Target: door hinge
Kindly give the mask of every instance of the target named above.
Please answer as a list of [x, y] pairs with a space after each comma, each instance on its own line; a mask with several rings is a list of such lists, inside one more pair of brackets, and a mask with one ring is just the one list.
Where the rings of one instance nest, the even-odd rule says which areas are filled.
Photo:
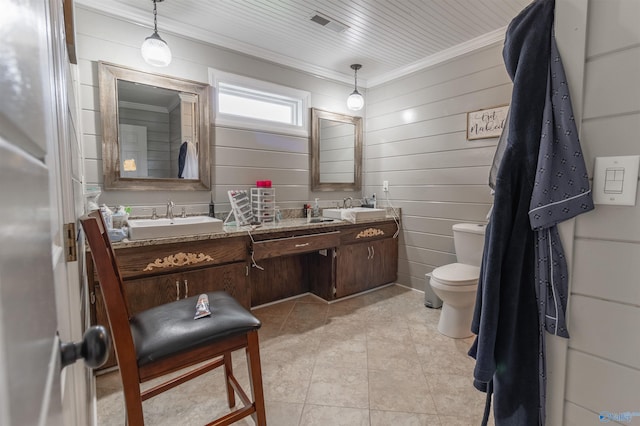
[[90, 295], [90, 304], [93, 305], [96, 303], [96, 297], [94, 292], [91, 292]]
[[64, 239], [65, 257], [67, 262], [77, 261], [77, 255], [76, 232], [76, 223], [68, 223], [63, 225], [64, 235]]
[[337, 289], [335, 285], [333, 285], [332, 288], [332, 293], [333, 297], [335, 297], [337, 293]]

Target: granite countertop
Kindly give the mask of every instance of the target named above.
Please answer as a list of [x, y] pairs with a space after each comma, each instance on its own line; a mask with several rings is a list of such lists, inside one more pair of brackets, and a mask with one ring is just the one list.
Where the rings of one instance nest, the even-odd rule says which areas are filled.
[[[245, 226], [237, 227], [234, 225], [225, 225], [222, 232], [207, 234], [182, 236], [178, 237], [159, 238], [150, 240], [133, 240], [125, 239], [119, 242], [112, 242], [112, 248], [117, 249], [150, 246], [164, 244], [209, 240], [242, 236], [246, 236], [249, 231], [253, 235], [259, 235], [284, 231], [293, 231], [309, 229], [317, 230], [323, 228], [335, 228], [344, 226], [353, 225], [353, 223], [345, 220], [335, 220], [328, 222], [308, 223], [306, 218], [286, 218], [279, 222], [269, 223], [253, 226]], [[388, 211], [385, 219], [369, 220], [357, 223], [359, 224], [373, 223], [393, 220], [394, 216]]]

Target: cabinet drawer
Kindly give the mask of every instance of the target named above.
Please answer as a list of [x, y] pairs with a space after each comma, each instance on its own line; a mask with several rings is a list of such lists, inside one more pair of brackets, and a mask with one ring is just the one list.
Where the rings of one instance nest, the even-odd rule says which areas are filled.
[[397, 226], [395, 222], [374, 222], [372, 223], [366, 224], [349, 228], [341, 231], [341, 244], [359, 243], [384, 238], [391, 238], [397, 230]]
[[121, 274], [124, 279], [181, 271], [190, 269], [242, 261], [247, 258], [247, 239], [243, 238], [229, 238], [140, 247], [120, 249], [115, 252], [119, 265]]
[[253, 251], [255, 260], [281, 256], [298, 254], [323, 249], [339, 246], [340, 240], [340, 231], [332, 232], [310, 235], [299, 236], [295, 237], [261, 241], [253, 243]]

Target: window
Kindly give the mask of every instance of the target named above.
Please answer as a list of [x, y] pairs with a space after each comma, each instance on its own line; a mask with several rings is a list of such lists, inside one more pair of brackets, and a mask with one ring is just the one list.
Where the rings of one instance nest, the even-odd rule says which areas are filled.
[[303, 136], [308, 136], [307, 120], [307, 110], [310, 96], [308, 92], [279, 85], [209, 69], [210, 84], [216, 88], [215, 99], [215, 125], [263, 131], [292, 134]]

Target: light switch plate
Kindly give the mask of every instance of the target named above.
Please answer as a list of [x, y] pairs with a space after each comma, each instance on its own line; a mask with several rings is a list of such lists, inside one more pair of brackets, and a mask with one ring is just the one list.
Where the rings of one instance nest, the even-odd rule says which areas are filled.
[[593, 189], [593, 199], [595, 204], [608, 204], [634, 206], [636, 202], [636, 196], [638, 180], [638, 174], [640, 162], [640, 156], [620, 156], [616, 157], [598, 157], [595, 159]]

